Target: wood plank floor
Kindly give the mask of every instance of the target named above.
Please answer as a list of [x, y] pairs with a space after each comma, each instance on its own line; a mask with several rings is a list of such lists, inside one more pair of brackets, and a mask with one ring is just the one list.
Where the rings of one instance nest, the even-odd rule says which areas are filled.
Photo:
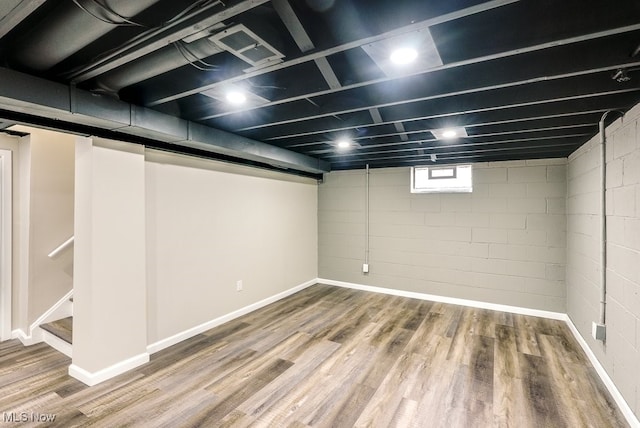
[[0, 413], [0, 418], [19, 414], [56, 415], [55, 423], [28, 423], [20, 426], [177, 427], [392, 427], [623, 427], [628, 426], [567, 327], [563, 322], [319, 285], [315, 285], [287, 298], [153, 355], [149, 364], [91, 388], [66, 375], [71, 360], [42, 344], [26, 348], [16, 341], [0, 343]]

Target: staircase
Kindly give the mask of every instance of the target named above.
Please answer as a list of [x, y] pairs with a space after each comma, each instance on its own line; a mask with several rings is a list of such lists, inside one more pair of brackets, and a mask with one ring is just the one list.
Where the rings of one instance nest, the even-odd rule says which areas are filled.
[[72, 335], [73, 317], [67, 317], [40, 325], [40, 327], [43, 331], [43, 336], [44, 342], [48, 344], [55, 349], [72, 358]]
[[[61, 299], [52, 309], [51, 313], [39, 325], [43, 341], [55, 349], [71, 358], [72, 354], [73, 301], [72, 292], [70, 292], [71, 297]], [[60, 256], [70, 250], [72, 251], [74, 246], [74, 236], [71, 237], [47, 255], [48, 257], [55, 260], [60, 258]], [[72, 276], [72, 265], [66, 266], [64, 270]]]
[[41, 325], [40, 327], [46, 331], [61, 339], [70, 344], [72, 344], [72, 317], [68, 317]]

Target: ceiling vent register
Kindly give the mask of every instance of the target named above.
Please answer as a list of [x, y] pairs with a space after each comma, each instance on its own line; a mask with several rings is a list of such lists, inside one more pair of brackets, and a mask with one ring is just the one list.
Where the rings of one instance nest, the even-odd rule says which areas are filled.
[[241, 23], [230, 28], [224, 30], [210, 37], [209, 39], [227, 51], [246, 62], [255, 68], [259, 68], [282, 62], [284, 55]]

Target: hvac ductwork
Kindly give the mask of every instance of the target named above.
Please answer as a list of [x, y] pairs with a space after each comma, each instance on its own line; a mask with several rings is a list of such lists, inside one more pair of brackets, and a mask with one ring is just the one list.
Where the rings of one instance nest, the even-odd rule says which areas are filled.
[[[206, 63], [203, 59], [224, 51], [232, 54], [246, 62], [247, 66], [258, 67], [281, 62], [285, 55], [245, 25], [239, 24], [226, 28], [224, 24], [219, 23], [198, 33], [174, 42], [170, 45], [132, 61], [97, 77], [93, 88], [112, 93], [116, 93], [123, 88], [159, 75], [186, 65], [190, 65], [203, 71], [209, 71], [216, 70], [216, 66]], [[262, 27], [257, 24], [253, 27]]]
[[0, 68], [0, 81], [12, 82], [12, 85], [0, 85], [0, 109], [58, 121], [72, 123], [140, 137], [170, 144], [178, 151], [186, 147], [266, 164], [287, 169], [315, 174], [320, 174], [331, 170], [328, 162], [295, 152], [165, 114], [146, 108], [129, 104], [111, 97], [99, 95], [4, 68]]
[[198, 61], [213, 55], [223, 50], [208, 39], [204, 38], [188, 44], [181, 42], [177, 42], [120, 67], [99, 77], [96, 82], [96, 88], [112, 93], [116, 93], [123, 88], [161, 74]]
[[159, 1], [157, 0], [110, 0], [105, 3], [106, 7], [100, 6], [94, 1], [70, 0], [62, 3], [51, 12], [43, 23], [35, 28], [25, 37], [17, 42], [14, 58], [23, 66], [36, 71], [45, 71], [67, 58], [79, 50], [117, 27], [119, 23], [127, 25], [122, 17], [133, 17]]

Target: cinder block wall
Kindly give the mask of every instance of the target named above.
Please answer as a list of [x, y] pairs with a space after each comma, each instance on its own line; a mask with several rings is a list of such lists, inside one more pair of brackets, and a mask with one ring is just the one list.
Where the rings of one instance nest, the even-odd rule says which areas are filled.
[[608, 265], [607, 273], [608, 291], [606, 312], [607, 326], [606, 344], [591, 338], [591, 323], [599, 319], [600, 285], [600, 173], [601, 155], [599, 137], [595, 137], [569, 157], [568, 172], [568, 223], [567, 270], [568, 314], [604, 367], [636, 415], [640, 415], [640, 375], [637, 370], [640, 359], [640, 134], [638, 130], [640, 118], [640, 104], [629, 111], [622, 121], [618, 120], [608, 128], [606, 192], [608, 237], [607, 241]]
[[370, 175], [370, 273], [362, 274], [365, 251], [365, 174], [364, 170], [330, 172], [319, 187], [319, 274], [322, 278], [402, 290], [561, 312], [566, 312], [565, 266], [566, 228], [566, 159], [473, 164], [474, 189], [472, 194], [410, 194], [410, 168], [372, 169]]

